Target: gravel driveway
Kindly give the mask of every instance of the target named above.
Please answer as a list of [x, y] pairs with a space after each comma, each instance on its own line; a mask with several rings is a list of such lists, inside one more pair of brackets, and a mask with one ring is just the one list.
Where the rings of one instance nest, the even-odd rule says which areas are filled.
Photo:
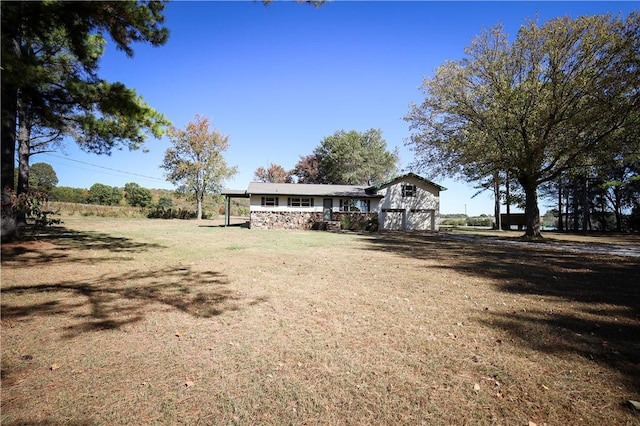
[[513, 240], [508, 240], [496, 238], [479, 236], [448, 234], [443, 234], [448, 238], [455, 240], [483, 242], [489, 242], [499, 244], [522, 246], [528, 246], [535, 245], [535, 247], [543, 247], [552, 250], [593, 253], [599, 253], [609, 255], [613, 255], [631, 257], [636, 257], [640, 258], [640, 246], [601, 244], [592, 243], [586, 244], [556, 243], [532, 242]]

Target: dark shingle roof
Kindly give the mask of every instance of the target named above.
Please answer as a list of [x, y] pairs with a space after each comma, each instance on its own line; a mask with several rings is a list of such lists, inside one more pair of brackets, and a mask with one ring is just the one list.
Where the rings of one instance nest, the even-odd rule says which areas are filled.
[[375, 191], [368, 190], [368, 187], [363, 185], [339, 185], [317, 184], [297, 184], [275, 183], [251, 182], [248, 187], [247, 193], [253, 195], [278, 195], [311, 196], [342, 197], [367, 198], [380, 198], [381, 196], [376, 194]]
[[371, 191], [376, 191], [396, 183], [397, 182], [402, 180], [407, 177], [412, 177], [417, 179], [423, 182], [431, 185], [437, 187], [440, 191], [444, 191], [448, 189], [440, 185], [422, 177], [414, 173], [409, 173], [402, 175], [385, 182], [366, 188]]
[[383, 183], [374, 186], [356, 185], [305, 184], [272, 183], [258, 182], [250, 182], [247, 191], [239, 190], [232, 190], [228, 189], [222, 192], [222, 195], [227, 195], [231, 197], [248, 197], [251, 195], [279, 195], [302, 196], [340, 197], [359, 198], [382, 198], [382, 196], [377, 194], [378, 190], [393, 184], [407, 177], [412, 177], [434, 186], [443, 192], [446, 188], [413, 173], [408, 173]]

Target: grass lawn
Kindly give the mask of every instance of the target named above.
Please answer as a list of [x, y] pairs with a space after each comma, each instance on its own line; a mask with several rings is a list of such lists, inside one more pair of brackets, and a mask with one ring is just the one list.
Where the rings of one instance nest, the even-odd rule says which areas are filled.
[[640, 414], [627, 406], [627, 400], [640, 400], [640, 258], [561, 251], [534, 244], [527, 246], [501, 244], [493, 239], [470, 241], [434, 234], [366, 234], [251, 230], [238, 227], [223, 228], [210, 221], [115, 219], [69, 216], [63, 226], [51, 228], [33, 238], [2, 246], [1, 331], [2, 378], [0, 422], [4, 425], [196, 424], [413, 425], [509, 425], [640, 424]]

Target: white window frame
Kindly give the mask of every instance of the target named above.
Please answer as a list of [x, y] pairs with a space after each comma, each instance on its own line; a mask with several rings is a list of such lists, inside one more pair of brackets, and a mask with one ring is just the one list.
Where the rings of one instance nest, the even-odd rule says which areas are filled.
[[369, 213], [371, 210], [371, 204], [369, 199], [340, 199], [340, 212], [352, 212]]
[[288, 197], [287, 203], [288, 207], [313, 207], [314, 205], [314, 201], [313, 197]]
[[278, 207], [279, 205], [279, 197], [269, 196], [265, 196], [261, 197], [261, 206], [264, 207]]

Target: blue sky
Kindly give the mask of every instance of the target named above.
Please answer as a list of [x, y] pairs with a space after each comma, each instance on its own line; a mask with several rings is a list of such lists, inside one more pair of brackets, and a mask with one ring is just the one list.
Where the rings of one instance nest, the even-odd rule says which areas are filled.
[[[463, 58], [465, 46], [483, 29], [501, 23], [512, 37], [527, 19], [547, 20], [559, 16], [574, 16], [608, 13], [625, 15], [638, 7], [636, 2], [406, 2], [334, 1], [319, 8], [288, 2], [275, 2], [267, 7], [257, 2], [177, 2], [168, 3], [165, 10], [166, 24], [170, 31], [169, 43], [158, 48], [134, 44], [135, 56], [131, 60], [109, 43], [101, 64], [100, 76], [110, 81], [119, 81], [134, 89], [153, 107], [164, 114], [177, 127], [182, 128], [198, 114], [208, 117], [217, 130], [230, 136], [230, 149], [224, 154], [228, 164], [237, 166], [240, 172], [225, 184], [228, 188], [245, 189], [259, 166], [277, 163], [290, 170], [302, 155], [310, 154], [323, 138], [337, 131], [380, 129], [390, 149], [399, 148], [402, 169], [406, 169], [413, 160], [412, 151], [404, 145], [410, 135], [408, 123], [403, 120], [411, 102], [421, 102], [420, 86], [424, 77], [431, 77], [436, 68], [447, 60]], [[69, 140], [63, 152], [34, 156], [31, 163], [46, 162], [52, 165], [59, 179], [58, 185], [87, 188], [96, 183], [122, 187], [128, 182], [136, 182], [144, 187], [173, 189], [159, 167], [170, 142], [164, 138], [147, 142], [148, 152], [123, 150], [106, 157], [83, 153]], [[449, 189], [441, 194], [441, 213], [493, 214], [492, 194], [484, 193], [472, 198], [476, 191], [471, 184], [436, 175], [430, 178]]]

